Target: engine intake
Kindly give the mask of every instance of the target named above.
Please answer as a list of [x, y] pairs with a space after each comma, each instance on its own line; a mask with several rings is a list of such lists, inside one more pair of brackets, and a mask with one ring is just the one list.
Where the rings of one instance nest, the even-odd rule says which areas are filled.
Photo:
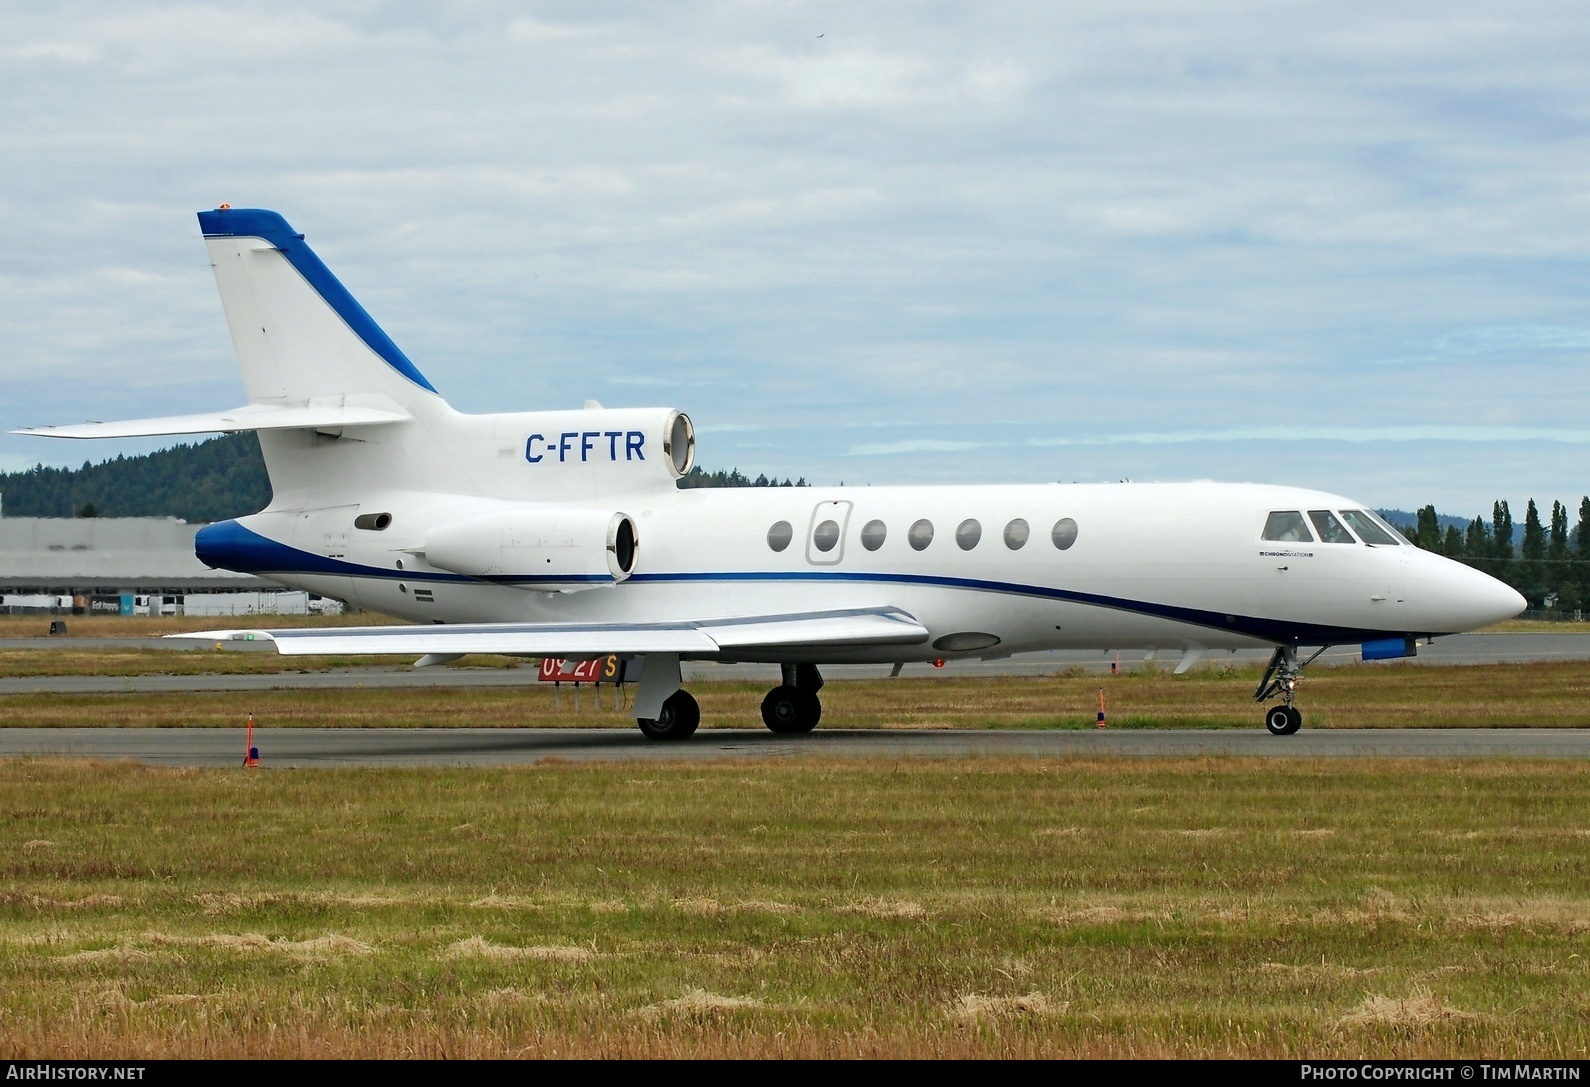
[[634, 571], [639, 543], [634, 522], [626, 513], [588, 510], [544, 509], [501, 511], [472, 518], [432, 531], [425, 542], [425, 558], [430, 565], [467, 576], [528, 587], [570, 591], [620, 583]]

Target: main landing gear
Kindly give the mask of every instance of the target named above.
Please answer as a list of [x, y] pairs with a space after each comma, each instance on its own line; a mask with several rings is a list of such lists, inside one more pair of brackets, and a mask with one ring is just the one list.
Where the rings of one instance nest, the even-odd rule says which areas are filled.
[[[804, 734], [813, 730], [821, 718], [822, 707], [817, 694], [824, 683], [816, 666], [809, 664], [781, 665], [783, 682], [768, 693], [761, 706], [762, 718], [768, 729], [777, 734]], [[637, 724], [645, 736], [654, 740], [672, 741], [686, 739], [697, 730], [700, 720], [700, 708], [694, 697], [680, 687], [663, 700], [656, 718], [637, 718]], [[658, 661], [654, 667], [677, 669], [677, 662], [670, 658]], [[664, 671], [662, 681], [672, 685], [678, 682], [677, 670], [670, 675]]]
[[699, 705], [692, 695], [680, 688], [665, 700], [657, 718], [653, 719], [637, 718], [637, 724], [644, 735], [653, 740], [679, 740], [687, 738], [696, 731], [700, 721]]
[[820, 720], [822, 709], [817, 693], [824, 683], [816, 665], [807, 664], [793, 665], [784, 663], [781, 667], [783, 681], [781, 685], [772, 689], [762, 702], [761, 712], [764, 723], [770, 731], [780, 734], [802, 734], [811, 732]]
[[1265, 715], [1266, 728], [1273, 735], [1281, 736], [1295, 734], [1302, 725], [1302, 714], [1294, 705], [1296, 687], [1304, 668], [1329, 647], [1322, 647], [1300, 664], [1295, 646], [1278, 646], [1275, 651], [1254, 694], [1254, 701], [1260, 703], [1276, 697], [1283, 699], [1283, 704], [1269, 708]]

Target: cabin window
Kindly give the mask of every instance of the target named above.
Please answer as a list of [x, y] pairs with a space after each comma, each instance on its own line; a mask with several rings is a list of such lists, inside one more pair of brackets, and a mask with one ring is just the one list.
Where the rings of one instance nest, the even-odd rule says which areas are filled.
[[1006, 546], [1012, 550], [1019, 550], [1027, 543], [1030, 535], [1029, 524], [1023, 519], [1017, 518], [1010, 521], [1005, 527], [1003, 537]]
[[861, 531], [860, 540], [865, 549], [869, 551], [877, 551], [885, 541], [887, 533], [886, 525], [883, 521], [875, 519], [868, 522]]
[[973, 518], [969, 518], [960, 523], [956, 531], [956, 543], [963, 550], [969, 551], [976, 547], [980, 540], [982, 531], [980, 522]]
[[1062, 518], [1056, 522], [1051, 531], [1051, 539], [1056, 548], [1063, 551], [1068, 549], [1075, 543], [1078, 533], [1078, 527], [1076, 521], [1070, 518]]
[[913, 524], [908, 532], [908, 543], [915, 551], [924, 551], [931, 543], [934, 536], [934, 527], [931, 521], [926, 519], [920, 519]]
[[770, 527], [767, 536], [768, 546], [775, 552], [782, 552], [789, 546], [793, 537], [793, 527], [788, 521], [779, 521]]
[[1317, 532], [1321, 542], [1335, 544], [1353, 544], [1357, 542], [1330, 510], [1309, 510], [1309, 517]]
[[832, 551], [839, 541], [840, 531], [838, 523], [830, 519], [820, 523], [813, 533], [812, 541], [817, 550], [824, 553]]
[[1296, 511], [1276, 511], [1269, 514], [1262, 536], [1265, 541], [1284, 542], [1313, 542], [1313, 538], [1308, 529], [1301, 513]]
[[1340, 512], [1343, 518], [1365, 543], [1384, 546], [1395, 546], [1399, 544], [1398, 533], [1389, 526], [1382, 527], [1385, 523], [1366, 510], [1344, 510]]

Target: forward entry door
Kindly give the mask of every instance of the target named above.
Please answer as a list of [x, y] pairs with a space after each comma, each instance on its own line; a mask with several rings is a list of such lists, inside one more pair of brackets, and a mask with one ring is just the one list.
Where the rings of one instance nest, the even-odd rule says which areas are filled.
[[808, 530], [806, 554], [809, 563], [816, 565], [836, 565], [842, 559], [847, 528], [852, 506], [851, 501], [824, 501], [815, 507]]

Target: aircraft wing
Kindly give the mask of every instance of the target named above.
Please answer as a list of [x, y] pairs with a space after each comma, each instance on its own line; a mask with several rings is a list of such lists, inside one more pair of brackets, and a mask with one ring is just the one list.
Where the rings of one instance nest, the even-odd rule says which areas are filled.
[[456, 655], [480, 653], [571, 658], [656, 653], [702, 656], [779, 648], [799, 649], [920, 644], [928, 639], [928, 632], [914, 617], [897, 608], [886, 607], [665, 622], [616, 623], [512, 623], [285, 629], [232, 629], [168, 635], [167, 639], [220, 643], [269, 643], [282, 655]]

